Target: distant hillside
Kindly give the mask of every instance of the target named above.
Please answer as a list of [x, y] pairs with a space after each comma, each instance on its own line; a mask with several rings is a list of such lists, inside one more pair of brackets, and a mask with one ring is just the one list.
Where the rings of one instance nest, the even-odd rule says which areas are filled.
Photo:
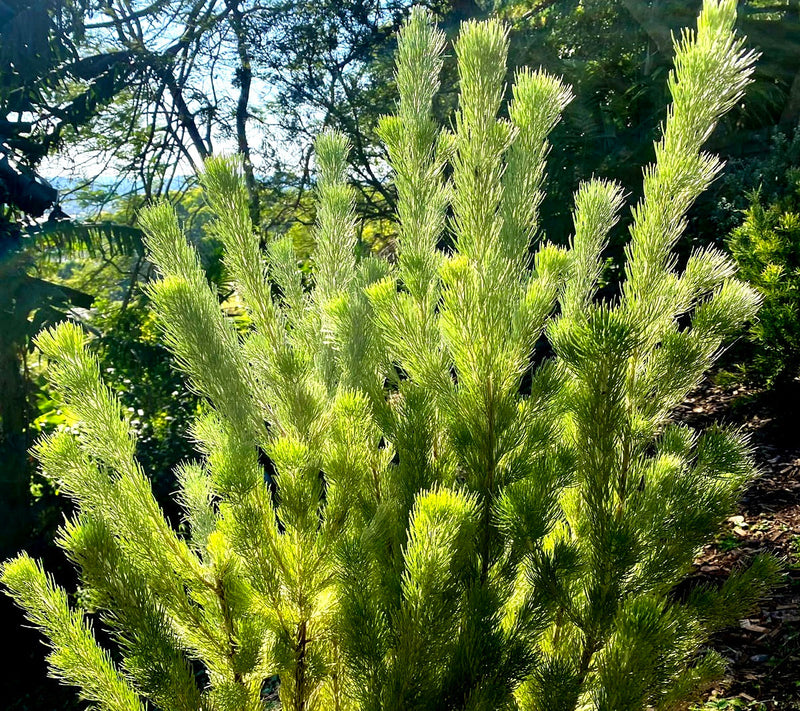
[[[62, 210], [71, 217], [75, 219], [84, 219], [97, 216], [100, 212], [113, 210], [115, 201], [123, 197], [141, 192], [142, 188], [141, 182], [131, 180], [127, 178], [100, 177], [91, 182], [78, 179], [55, 177], [47, 177], [48, 182], [59, 192], [59, 200]], [[184, 186], [188, 178], [184, 176], [177, 176], [172, 180], [171, 189], [177, 190]]]

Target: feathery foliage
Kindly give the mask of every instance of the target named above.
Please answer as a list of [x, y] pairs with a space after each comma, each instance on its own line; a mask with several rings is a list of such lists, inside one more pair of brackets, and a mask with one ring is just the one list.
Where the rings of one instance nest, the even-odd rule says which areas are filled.
[[720, 170], [717, 159], [701, 151], [716, 122], [742, 95], [755, 58], [734, 35], [734, 0], [706, 0], [697, 28], [681, 35], [670, 82], [673, 101], [634, 218], [622, 293], [611, 303], [595, 298], [606, 238], [624, 203], [621, 186], [595, 178], [576, 192], [571, 247], [555, 247], [536, 232], [549, 134], [571, 96], [568, 86], [541, 71], [519, 70], [507, 112], [502, 112], [508, 39], [500, 22], [466, 23], [455, 45], [461, 93], [452, 131], [438, 128], [431, 116], [445, 42], [425, 11], [415, 9], [398, 39], [398, 112], [380, 123], [399, 194], [397, 263], [356, 256], [352, 190], [346, 182], [347, 141], [333, 132], [319, 136], [314, 289], [304, 288], [290, 243], [274, 240], [263, 254], [249, 219], [246, 193], [234, 160], [211, 159], [202, 180], [232, 276], [253, 323], [242, 337], [225, 316], [171, 208], [156, 204], [140, 216], [151, 258], [161, 276], [149, 289], [165, 338], [207, 406], [193, 429], [204, 456], [178, 470], [186, 530], [179, 535], [164, 521], [136, 459], [128, 422], [77, 327], [65, 324], [40, 335], [38, 345], [51, 361], [50, 377], [79, 423], [78, 433], [46, 437], [36, 449], [43, 466], [76, 502], [78, 514], [64, 528], [59, 542], [82, 571], [84, 604], [115, 632], [121, 653], [118, 667], [97, 646], [86, 623], [25, 555], [4, 565], [2, 581], [53, 645], [51, 669], [103, 709], [138, 708], [145, 698], [161, 709], [261, 710], [264, 680], [279, 677], [282, 708], [298, 710], [512, 709], [625, 711], [671, 708], [721, 669], [721, 658], [699, 650], [712, 632], [742, 615], [776, 577], [776, 562], [762, 557], [718, 588], [678, 592], [699, 547], [712, 538], [754, 471], [747, 444], [739, 433], [717, 428], [701, 434], [669, 421], [670, 413], [713, 362], [724, 340], [755, 314], [760, 298], [735, 278], [731, 260], [712, 248], [696, 252], [680, 270], [671, 254], [692, 202]]

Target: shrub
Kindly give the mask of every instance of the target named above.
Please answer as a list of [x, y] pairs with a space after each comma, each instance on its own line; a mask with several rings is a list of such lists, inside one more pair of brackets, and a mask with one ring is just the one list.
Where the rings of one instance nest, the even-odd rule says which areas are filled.
[[[141, 214], [152, 259], [162, 277], [149, 288], [165, 339], [208, 406], [193, 428], [204, 457], [179, 467], [180, 492], [190, 535], [179, 537], [164, 520], [137, 459], [131, 426], [76, 326], [66, 325], [40, 335], [38, 345], [51, 360], [50, 376], [80, 423], [79, 435], [57, 434], [41, 441], [36, 454], [77, 503], [79, 513], [62, 531], [59, 542], [82, 571], [82, 603], [112, 629], [119, 646], [119, 665], [97, 644], [86, 618], [25, 554], [4, 564], [2, 582], [52, 644], [51, 670], [105, 710], [141, 709], [145, 698], [161, 709], [261, 710], [264, 683], [278, 675], [283, 709], [594, 709], [605, 711], [671, 707], [721, 668], [722, 658], [699, 650], [712, 631], [742, 615], [775, 576], [775, 562], [762, 557], [717, 588], [677, 592], [699, 546], [711, 539], [754, 472], [746, 444], [738, 433], [716, 428], [701, 435], [669, 421], [669, 414], [714, 360], [724, 339], [755, 313], [759, 296], [733, 277], [734, 266], [721, 251], [700, 250], [678, 274], [671, 255], [689, 205], [720, 169], [717, 159], [699, 151], [719, 117], [740, 98], [754, 60], [734, 35], [735, 2], [707, 0], [696, 32], [682, 35], [670, 84], [674, 101], [634, 216], [622, 295], [612, 304], [594, 299], [604, 244], [623, 202], [620, 186], [594, 179], [577, 190], [570, 250], [539, 240], [532, 254], [549, 132], [571, 96], [568, 87], [542, 72], [518, 71], [506, 119], [501, 119], [507, 36], [498, 22], [466, 23], [455, 46], [460, 75], [460, 103], [452, 132], [439, 129], [430, 117], [445, 42], [424, 11], [414, 10], [398, 41], [398, 112], [381, 124], [398, 191], [398, 262], [355, 257], [353, 190], [346, 184], [346, 140], [332, 132], [317, 139], [318, 201], [313, 290], [304, 290], [289, 238], [272, 242], [262, 255], [248, 217], [246, 194], [231, 160], [209, 161], [202, 180], [225, 248], [226, 266], [249, 310], [253, 328], [242, 338], [224, 316], [170, 207], [157, 205]], [[453, 240], [451, 252], [436, 248], [445, 233]], [[544, 335], [554, 355], [534, 347]]]
[[762, 200], [769, 204], [788, 197], [797, 181], [800, 161], [800, 131], [795, 130], [786, 134], [776, 130], [765, 140], [752, 144], [761, 149], [754, 155], [729, 159], [719, 179], [698, 202], [688, 229], [697, 241], [722, 246], [731, 232], [742, 224], [744, 215], [752, 200], [752, 193], [757, 190]]
[[758, 319], [749, 330], [747, 347], [742, 351], [740, 367], [748, 378], [758, 384], [777, 389], [785, 388], [800, 375], [800, 212], [797, 206], [797, 198], [787, 197], [765, 207], [762, 203], [760, 193], [753, 194], [743, 224], [733, 232], [729, 241], [729, 247], [737, 263], [741, 276], [763, 295], [763, 303]]

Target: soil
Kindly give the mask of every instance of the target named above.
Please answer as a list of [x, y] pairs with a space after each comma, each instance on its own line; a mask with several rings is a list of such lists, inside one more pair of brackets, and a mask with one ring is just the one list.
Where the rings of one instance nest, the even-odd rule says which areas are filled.
[[757, 711], [800, 711], [800, 413], [800, 396], [783, 393], [779, 403], [775, 397], [739, 386], [723, 387], [706, 380], [680, 407], [677, 418], [699, 430], [717, 422], [741, 427], [750, 434], [761, 476], [749, 487], [741, 501], [737, 514], [728, 519], [726, 529], [713, 544], [705, 547], [697, 559], [693, 579], [702, 582], [721, 581], [733, 569], [759, 553], [770, 553], [782, 559], [785, 566], [784, 583], [772, 592], [748, 618], [738, 621], [740, 626], [717, 633], [710, 645], [728, 660], [728, 674], [705, 695], [706, 709], [741, 708]]

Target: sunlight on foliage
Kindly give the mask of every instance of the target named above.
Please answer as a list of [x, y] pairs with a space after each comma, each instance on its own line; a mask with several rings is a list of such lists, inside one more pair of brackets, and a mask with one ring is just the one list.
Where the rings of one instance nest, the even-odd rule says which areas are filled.
[[741, 99], [756, 59], [734, 32], [734, 0], [706, 0], [696, 28], [679, 35], [669, 87], [673, 99], [633, 216], [620, 295], [611, 301], [596, 298], [608, 236], [624, 204], [621, 185], [593, 178], [576, 191], [570, 246], [555, 246], [538, 230], [549, 135], [573, 96], [569, 86], [542, 71], [518, 70], [508, 106], [503, 106], [509, 31], [499, 21], [465, 22], [454, 45], [461, 95], [450, 129], [432, 119], [446, 43], [426, 10], [414, 9], [397, 42], [397, 111], [379, 124], [398, 192], [396, 261], [359, 253], [354, 189], [348, 180], [348, 139], [332, 130], [316, 138], [316, 215], [310, 288], [299, 267], [291, 234], [262, 243], [252, 224], [240, 160], [208, 159], [201, 180], [228, 275], [247, 314], [246, 329], [226, 314], [173, 207], [161, 202], [140, 212], [147, 251], [159, 277], [147, 287], [162, 337], [204, 405], [191, 430], [202, 455], [177, 469], [186, 535], [175, 532], [159, 508], [137, 452], [137, 430], [118, 393], [107, 386], [82, 329], [70, 323], [40, 333], [36, 344], [49, 361], [48, 375], [77, 427], [41, 438], [35, 455], [77, 507], [57, 541], [80, 570], [83, 606], [110, 629], [120, 651], [114, 659], [98, 643], [83, 611], [26, 554], [3, 564], [2, 583], [51, 643], [50, 671], [103, 709], [140, 709], [145, 700], [164, 710], [261, 711], [265, 686], [278, 677], [281, 707], [291, 711], [436, 709], [557, 711], [673, 709], [724, 670], [724, 659], [702, 647], [714, 632], [744, 616], [778, 577], [777, 561], [759, 556], [720, 585], [679, 590], [700, 547], [712, 541], [755, 472], [747, 438], [736, 430], [713, 426], [702, 434], [669, 421], [672, 412], [715, 361], [723, 344], [756, 314], [761, 297], [736, 277], [732, 260], [713, 247], [694, 251], [680, 271], [673, 252], [693, 202], [720, 170], [720, 161], [701, 149], [720, 117]]

